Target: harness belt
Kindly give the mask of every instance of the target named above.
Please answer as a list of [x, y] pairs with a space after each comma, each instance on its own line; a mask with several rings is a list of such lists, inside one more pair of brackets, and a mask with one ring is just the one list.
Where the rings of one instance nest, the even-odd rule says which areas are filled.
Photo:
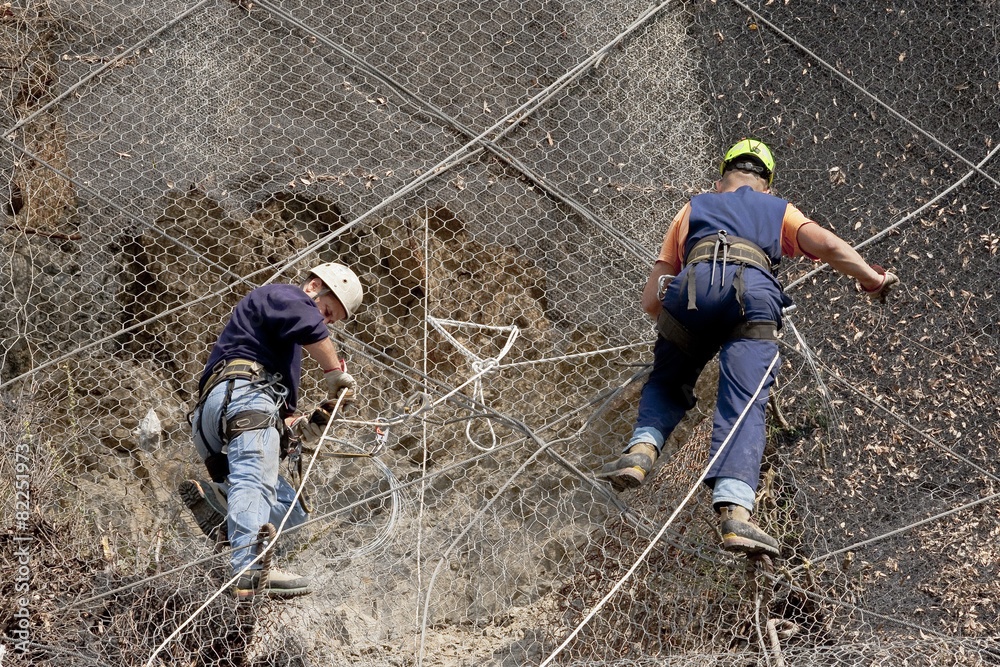
[[[656, 328], [659, 335], [668, 341], [673, 342], [681, 351], [690, 356], [698, 356], [699, 351], [710, 352], [714, 353], [719, 344], [701, 338], [697, 339], [664, 307], [657, 318]], [[777, 340], [777, 323], [773, 321], [756, 321], [752, 322], [743, 322], [734, 327], [721, 342], [743, 339]]]
[[[737, 298], [742, 312], [745, 289], [743, 281], [743, 267], [752, 266], [769, 273], [773, 272], [770, 258], [762, 249], [749, 240], [739, 237], [730, 237], [725, 230], [719, 230], [716, 236], [702, 239], [692, 248], [685, 261], [686, 266], [709, 261], [713, 262], [710, 286], [714, 284], [715, 275], [721, 249], [722, 253], [721, 287], [725, 282], [725, 269], [728, 262], [740, 265], [733, 280], [737, 293]], [[688, 310], [697, 310], [696, 299], [697, 291], [694, 272], [687, 272], [686, 277], [687, 282]]]
[[250, 431], [265, 429], [270, 427], [274, 424], [275, 418], [273, 414], [267, 412], [252, 410], [240, 412], [227, 420], [226, 427], [225, 436], [229, 439]]
[[231, 379], [243, 379], [253, 381], [263, 378], [264, 370], [263, 365], [256, 361], [244, 359], [221, 360], [213, 369], [212, 373], [205, 382], [204, 387], [199, 396], [199, 405], [218, 383]]
[[[221, 383], [227, 382], [226, 394], [219, 416], [218, 432], [226, 445], [235, 436], [253, 430], [265, 429], [275, 425], [275, 417], [271, 413], [256, 411], [242, 411], [227, 420], [225, 416], [231, 398], [235, 380], [241, 379], [255, 382], [265, 378], [265, 369], [259, 362], [245, 359], [221, 360], [213, 369], [204, 386], [195, 409], [201, 406], [214, 388]], [[228, 454], [224, 451], [214, 452], [209, 447], [209, 454], [204, 463], [213, 481], [220, 483], [225, 481], [229, 473]], [[283, 433], [285, 429], [279, 427], [279, 432]], [[198, 428], [201, 428], [200, 418]]]
[[763, 321], [745, 322], [736, 326], [730, 333], [729, 340], [748, 339], [771, 340], [777, 340], [777, 323], [774, 321]]

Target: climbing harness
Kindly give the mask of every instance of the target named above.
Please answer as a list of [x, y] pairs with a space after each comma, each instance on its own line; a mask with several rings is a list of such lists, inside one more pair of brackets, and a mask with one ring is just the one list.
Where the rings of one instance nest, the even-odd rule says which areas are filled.
[[[740, 265], [733, 281], [741, 308], [745, 291], [743, 279], [743, 270], [745, 266], [754, 266], [772, 275], [773, 271], [770, 259], [762, 249], [749, 240], [739, 237], [730, 237], [725, 230], [719, 230], [715, 238], [709, 237], [697, 242], [688, 255], [685, 264], [689, 266], [708, 261], [712, 262], [710, 285], [714, 285], [720, 250], [722, 251], [722, 262], [720, 287], [725, 287], [725, 269], [729, 262]], [[688, 310], [697, 310], [696, 299], [697, 292], [694, 272], [688, 270], [686, 274], [688, 303]]]
[[199, 406], [211, 391], [219, 382], [230, 379], [244, 379], [253, 381], [261, 378], [264, 373], [264, 366], [256, 361], [244, 359], [233, 359], [229, 360], [223, 360], [217, 363], [205, 383], [199, 397]]
[[[256, 410], [242, 411], [227, 419], [226, 415], [236, 380], [247, 380], [255, 391], [271, 391], [278, 402], [287, 395], [287, 390], [280, 383], [282, 375], [268, 373], [259, 362], [245, 359], [221, 360], [213, 369], [200, 393], [198, 401], [188, 416], [189, 423], [193, 423], [194, 413], [198, 413], [196, 427], [209, 453], [204, 462], [211, 479], [219, 484], [225, 482], [229, 473], [228, 444], [231, 439], [246, 432], [276, 427], [280, 435], [280, 450], [287, 452], [293, 437], [277, 414]], [[218, 433], [224, 444], [217, 453], [210, 447], [204, 431], [202, 409], [210, 393], [222, 382], [227, 383], [225, 396], [219, 412]]]
[[737, 325], [720, 341], [714, 341], [697, 338], [672, 315], [666, 308], [662, 308], [657, 318], [656, 329], [660, 336], [673, 343], [685, 353], [691, 356], [697, 356], [700, 351], [709, 350], [727, 341], [745, 339], [777, 340], [777, 322], [770, 320], [765, 320], [749, 322], [743, 322]]
[[[720, 288], [725, 285], [726, 267], [730, 262], [739, 266], [732, 281], [741, 313], [744, 314], [743, 302], [745, 293], [743, 274], [744, 266], [751, 266], [773, 274], [772, 264], [766, 253], [755, 244], [741, 237], [729, 236], [725, 230], [719, 230], [716, 235], [697, 242], [690, 252], [685, 264], [689, 267], [699, 263], [712, 261], [710, 285], [714, 285], [721, 252]], [[661, 337], [676, 344], [683, 352], [691, 356], [698, 356], [713, 350], [723, 343], [731, 340], [746, 339], [777, 340], [777, 322], [770, 320], [743, 322], [737, 325], [718, 340], [713, 341], [694, 336], [664, 307], [657, 318], [656, 329]], [[697, 310], [696, 299], [697, 292], [695, 272], [690, 270], [685, 273], [686, 286], [689, 310]]]

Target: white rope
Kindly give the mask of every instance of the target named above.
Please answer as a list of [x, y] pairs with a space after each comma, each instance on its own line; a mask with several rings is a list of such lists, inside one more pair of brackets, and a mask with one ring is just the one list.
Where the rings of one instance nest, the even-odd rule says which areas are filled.
[[[418, 507], [416, 526], [415, 572], [416, 584], [416, 599], [418, 600], [423, 586], [424, 570], [424, 526], [426, 506], [428, 455], [428, 426], [426, 420], [421, 420], [421, 438], [420, 481], [417, 501]], [[425, 273], [423, 310], [425, 315], [422, 325], [422, 374], [424, 378], [429, 378], [429, 340], [430, 334], [428, 318], [430, 311], [431, 290], [429, 277], [431, 273], [430, 234], [428, 217], [425, 212], [423, 223], [423, 252]], [[420, 629], [420, 612], [418, 604], [413, 606], [413, 629]], [[418, 642], [414, 639], [413, 647], [418, 656], [416, 664], [419, 667], [423, 666]], [[425, 383], [424, 388], [430, 389]]]
[[758, 639], [760, 651], [764, 658], [766, 667], [771, 667], [771, 661], [770, 654], [761, 629], [761, 620], [762, 600], [763, 594], [759, 584], [756, 588], [754, 604], [754, 625]]
[[483, 375], [495, 369], [492, 367], [487, 367], [479, 370], [472, 376], [459, 385], [453, 388], [445, 394], [432, 401], [426, 403], [414, 412], [387, 420], [377, 421], [351, 420], [344, 419], [340, 420], [342, 424], [355, 426], [360, 425], [383, 426], [388, 425], [397, 424], [407, 419], [417, 417], [420, 415], [431, 411], [440, 405], [446, 402], [453, 396], [459, 393], [466, 387], [471, 384], [475, 384]]
[[685, 507], [716, 462], [725, 451], [730, 441], [762, 390], [772, 370], [780, 358], [780, 353], [776, 351], [757, 388], [717, 451], [680, 503], [629, 569], [612, 587], [610, 591], [598, 602], [566, 638], [538, 667], [546, 667], [579, 633], [622, 587], [632, 576], [638, 568], [643, 563], [678, 515]]
[[599, 349], [593, 351], [569, 354], [542, 358], [542, 359], [513, 362], [498, 365], [498, 369], [506, 369], [540, 364], [579, 359], [606, 354], [634, 349], [651, 345], [655, 343], [655, 339], [652, 339], [630, 344]]
[[[490, 370], [500, 370], [570, 360], [580, 359], [651, 346], [656, 340], [647, 340], [636, 343], [591, 351], [543, 358], [536, 360], [528, 360], [505, 363], [499, 363], [494, 366], [477, 368], [477, 374], [467, 380], [459, 389], [475, 381]], [[451, 391], [446, 397], [432, 401], [428, 400], [415, 410], [387, 418], [377, 418], [373, 420], [341, 419], [342, 424], [354, 426], [372, 426], [377, 428], [392, 427], [413, 418], [422, 419], [421, 415], [430, 411], [458, 391]], [[493, 327], [499, 329], [503, 327]]]
[[[496, 326], [438, 318], [428, 315], [427, 320], [435, 329], [470, 361], [470, 365], [474, 373], [473, 379], [472, 398], [481, 405], [486, 405], [485, 394], [482, 377], [488, 373], [499, 368], [499, 363], [509, 352], [521, 331], [516, 325], [504, 326]], [[459, 341], [447, 330], [445, 326], [474, 328], [504, 333], [509, 333], [506, 342], [499, 354], [493, 357], [485, 358], [480, 357]], [[492, 443], [487, 448], [476, 442], [471, 433], [472, 420], [467, 420], [465, 428], [465, 437], [472, 446], [481, 451], [492, 451], [498, 444], [497, 435], [490, 419], [486, 421]]]

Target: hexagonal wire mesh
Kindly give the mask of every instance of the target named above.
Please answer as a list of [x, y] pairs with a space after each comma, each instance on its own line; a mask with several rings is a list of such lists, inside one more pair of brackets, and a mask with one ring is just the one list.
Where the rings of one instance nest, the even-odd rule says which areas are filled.
[[[4, 427], [2, 620], [12, 657], [32, 664], [699, 665], [982, 665], [998, 663], [997, 514], [983, 511], [997, 497], [996, 306], [998, 222], [995, 204], [1000, 12], [995, 2], [846, 4], [811, 2], [581, 3], [568, 1], [353, 3], [326, 0], [40, 1], [0, 6], [5, 184], [0, 330]], [[707, 372], [700, 405], [676, 436], [679, 450], [641, 490], [618, 497], [592, 475], [626, 440], [654, 334], [634, 303], [670, 218], [690, 195], [710, 187], [718, 155], [732, 139], [750, 135], [776, 148], [779, 193], [901, 276], [904, 287], [888, 306], [867, 307], [845, 279], [804, 261], [789, 262], [780, 276], [799, 306], [783, 336], [783, 367], [758, 499], [760, 522], [782, 541], [782, 559], [769, 568], [724, 554], [702, 486], [713, 391]], [[175, 492], [180, 481], [201, 474], [186, 421], [208, 350], [238, 299], [258, 285], [291, 281], [319, 261], [340, 261], [356, 269], [367, 291], [363, 310], [333, 332], [364, 399], [288, 476], [302, 484], [313, 510], [309, 523], [279, 536], [276, 556], [284, 567], [310, 575], [316, 592], [294, 601], [234, 603], [226, 593], [226, 549], [203, 538]], [[325, 396], [307, 360], [300, 404], [313, 405]]]

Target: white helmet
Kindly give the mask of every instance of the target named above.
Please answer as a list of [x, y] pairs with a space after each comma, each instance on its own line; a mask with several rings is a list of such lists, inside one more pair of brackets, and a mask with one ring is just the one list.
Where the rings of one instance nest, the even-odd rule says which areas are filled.
[[345, 310], [348, 317], [352, 316], [361, 305], [363, 297], [362, 286], [356, 274], [349, 267], [333, 262], [319, 265], [310, 270], [310, 275], [320, 278], [329, 290], [339, 299]]

